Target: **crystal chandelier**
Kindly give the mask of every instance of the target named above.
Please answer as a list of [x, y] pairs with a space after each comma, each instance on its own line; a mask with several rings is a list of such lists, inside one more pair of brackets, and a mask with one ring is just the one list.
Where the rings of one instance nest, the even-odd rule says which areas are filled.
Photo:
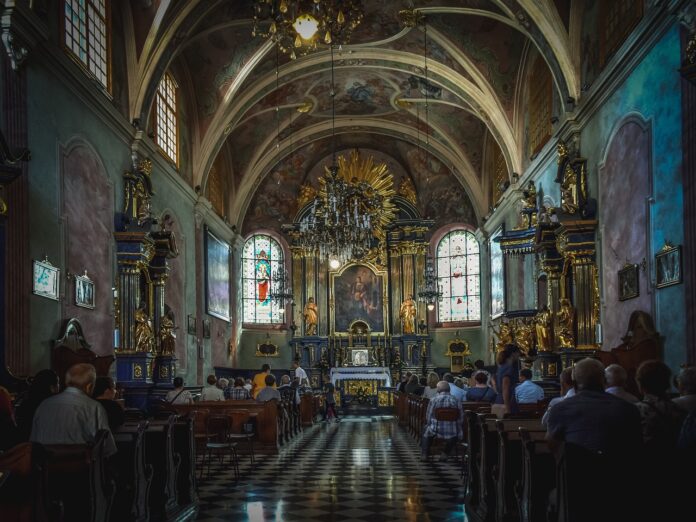
[[255, 0], [254, 8], [252, 37], [257, 35], [267, 38], [271, 38], [284, 53], [289, 54], [292, 59], [316, 49], [318, 43], [322, 42], [327, 45], [344, 45], [348, 43], [353, 32], [362, 21], [364, 14], [361, 0]]
[[275, 300], [278, 305], [280, 314], [284, 314], [286, 303], [293, 301], [293, 296], [285, 270], [283, 266], [279, 266], [272, 275], [272, 287], [269, 295], [270, 299]]
[[426, 261], [424, 283], [422, 290], [418, 292], [418, 301], [426, 303], [429, 311], [434, 310], [436, 301], [441, 301], [443, 293], [440, 285], [439, 285], [431, 257], [427, 257]]

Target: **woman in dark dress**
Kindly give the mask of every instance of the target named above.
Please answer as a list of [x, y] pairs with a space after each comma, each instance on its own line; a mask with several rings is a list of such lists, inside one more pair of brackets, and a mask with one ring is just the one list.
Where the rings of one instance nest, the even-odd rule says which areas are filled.
[[498, 369], [496, 375], [496, 389], [498, 393], [494, 404], [491, 411], [499, 418], [503, 418], [507, 414], [517, 412], [517, 406], [514, 392], [519, 380], [519, 366], [520, 350], [516, 345], [508, 344], [497, 356]]
[[59, 376], [52, 370], [47, 369], [39, 371], [34, 377], [29, 389], [16, 407], [15, 417], [19, 433], [20, 440], [24, 441], [28, 441], [31, 433], [34, 415], [40, 404], [47, 398], [59, 392]]
[[119, 428], [125, 421], [125, 414], [124, 410], [119, 403], [114, 400], [116, 394], [115, 383], [111, 377], [102, 376], [97, 378], [95, 384], [93, 394], [93, 398], [99, 402], [106, 410], [110, 430], [113, 432]]

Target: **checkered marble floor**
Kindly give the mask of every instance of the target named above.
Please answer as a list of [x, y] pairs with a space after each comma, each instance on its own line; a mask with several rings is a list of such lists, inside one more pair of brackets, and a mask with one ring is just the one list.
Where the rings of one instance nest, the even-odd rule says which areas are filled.
[[379, 522], [383, 520], [418, 521], [466, 521], [458, 461], [419, 463], [419, 448], [411, 436], [390, 417], [346, 417], [339, 423], [323, 424], [307, 429], [276, 455], [259, 456], [253, 468], [248, 458], [242, 457], [240, 481], [236, 484], [233, 471], [226, 465], [211, 468], [210, 479], [202, 479], [199, 489], [200, 507], [198, 520], [203, 522], [232, 521], [246, 522], [279, 521], [360, 521]]

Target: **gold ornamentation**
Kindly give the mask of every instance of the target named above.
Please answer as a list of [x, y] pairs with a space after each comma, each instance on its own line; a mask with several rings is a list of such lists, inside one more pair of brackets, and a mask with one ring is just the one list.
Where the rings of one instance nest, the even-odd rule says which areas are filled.
[[160, 379], [168, 379], [169, 375], [169, 368], [167, 365], [163, 365], [159, 367], [159, 375]]
[[147, 363], [146, 367], [147, 373], [147, 378], [150, 379], [151, 379], [153, 375], [153, 370], [155, 361], [156, 360], [152, 359]]
[[415, 320], [417, 313], [416, 301], [413, 299], [413, 295], [408, 295], [407, 299], [401, 303], [399, 315], [401, 320], [402, 330], [402, 334], [415, 334]]
[[511, 327], [511, 325], [505, 322], [501, 322], [497, 330], [494, 326], [492, 326], [493, 334], [496, 336], [497, 340], [495, 347], [496, 352], [500, 352], [504, 349], [506, 345], [513, 344], [513, 333]]
[[298, 113], [305, 114], [311, 112], [314, 106], [314, 104], [311, 100], [307, 100], [302, 103], [302, 104], [298, 106], [296, 110]]
[[310, 336], [317, 335], [318, 315], [318, 309], [313, 297], [309, 297], [308, 301], [304, 308], [303, 312], [303, 316], [305, 320], [305, 335]]
[[553, 313], [546, 305], [542, 310], [537, 313], [534, 320], [535, 324], [537, 347], [540, 352], [548, 352], [553, 351], [553, 341], [552, 337], [553, 331]]
[[139, 226], [143, 225], [147, 221], [152, 219], [151, 200], [153, 194], [151, 177], [152, 163], [146, 159], [139, 162], [133, 172], [129, 171], [124, 173], [125, 186], [124, 211], [131, 219], [136, 220]]
[[404, 177], [399, 185], [398, 194], [414, 205], [418, 204], [417, 203], [417, 196], [416, 192], [415, 187], [412, 181], [409, 177]]
[[403, 26], [408, 28], [412, 28], [416, 27], [420, 23], [422, 23], [425, 18], [423, 14], [412, 8], [400, 10], [398, 14], [400, 22]]
[[407, 100], [401, 96], [400, 96], [396, 98], [395, 98], [394, 102], [397, 107], [404, 109], [408, 109], [412, 107], [413, 106], [413, 102]]
[[175, 350], [176, 334], [174, 333], [176, 329], [174, 322], [168, 315], [164, 315], [160, 320], [160, 327], [159, 334], [161, 346], [161, 355], [170, 355], [174, 354]]
[[155, 353], [155, 344], [153, 331], [151, 322], [144, 308], [140, 308], [135, 311], [134, 317], [136, 325], [135, 326], [135, 351], [142, 353]]
[[514, 325], [514, 332], [516, 343], [523, 355], [527, 355], [534, 348], [535, 342], [535, 328], [531, 321], [524, 319], [518, 319]]
[[575, 311], [568, 298], [562, 298], [560, 301], [560, 308], [558, 312], [558, 321], [559, 325], [556, 334], [559, 344], [561, 348], [573, 348], [575, 344], [574, 332], [574, 327]]
[[4, 192], [4, 188], [1, 184], [0, 187], [0, 216], [4, 216], [7, 215], [8, 210], [8, 206], [6, 202], [2, 197], [2, 193]]
[[689, 40], [685, 50], [685, 57], [686, 65], [692, 65], [696, 64], [696, 33], [694, 33]]
[[138, 363], [134, 363], [133, 366], [133, 375], [134, 379], [142, 379], [143, 375], [143, 369], [142, 365]]
[[317, 194], [316, 189], [312, 185], [305, 181], [300, 187], [298, 199], [298, 203], [297, 208], [302, 209], [305, 205], [314, 200]]

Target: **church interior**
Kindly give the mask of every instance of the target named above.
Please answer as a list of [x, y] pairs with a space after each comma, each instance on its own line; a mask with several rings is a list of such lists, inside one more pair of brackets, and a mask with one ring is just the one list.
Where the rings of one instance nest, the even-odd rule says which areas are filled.
[[291, 520], [512, 521], [668, 520], [689, 489], [670, 467], [696, 454], [696, 2], [682, 0], [0, 0], [0, 474], [0, 518], [4, 521]]

